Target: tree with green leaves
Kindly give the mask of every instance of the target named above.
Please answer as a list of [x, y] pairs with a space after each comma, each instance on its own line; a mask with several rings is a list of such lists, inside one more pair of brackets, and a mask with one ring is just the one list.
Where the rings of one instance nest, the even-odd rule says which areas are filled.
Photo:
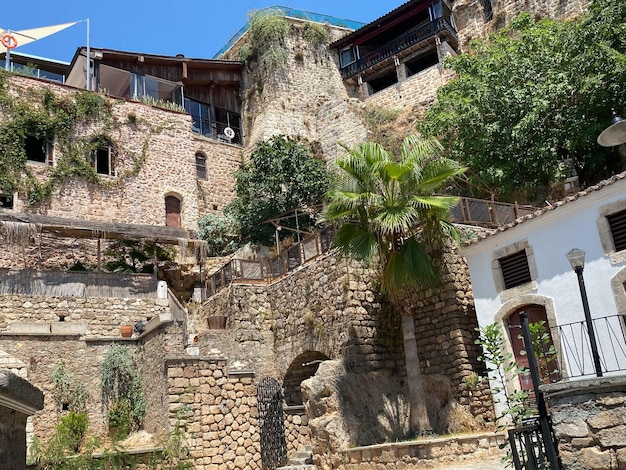
[[[244, 242], [272, 244], [274, 238], [274, 228], [271, 224], [262, 222], [286, 212], [320, 203], [328, 188], [328, 178], [325, 163], [321, 160], [312, 156], [308, 148], [303, 144], [278, 134], [267, 141], [260, 142], [252, 154], [249, 162], [241, 167], [235, 174], [236, 180], [235, 188], [237, 196], [225, 209], [225, 213], [234, 219]], [[299, 228], [305, 229], [314, 223], [314, 219], [303, 212], [298, 219]]]
[[414, 289], [441, 286], [440, 276], [428, 253], [428, 248], [442, 249], [446, 238], [456, 236], [456, 230], [447, 220], [451, 208], [458, 202], [458, 198], [439, 195], [464, 169], [460, 164], [442, 156], [442, 146], [435, 140], [412, 135], [404, 139], [399, 156], [390, 155], [380, 144], [365, 142], [347, 150], [347, 155], [336, 161], [338, 172], [328, 193], [329, 203], [324, 212], [325, 220], [341, 223], [334, 241], [344, 253], [360, 260], [379, 260], [381, 269], [381, 289], [392, 305], [401, 312], [410, 407], [411, 430], [418, 433], [431, 429], [423, 395], [410, 295]]
[[449, 156], [468, 165], [476, 188], [484, 188], [478, 196], [490, 195], [503, 199], [520, 190], [530, 193], [564, 178], [565, 161], [571, 160], [583, 185], [591, 184], [621, 169], [616, 149], [601, 148], [595, 139], [609, 123], [610, 109], [619, 106], [626, 97], [626, 3], [621, 0], [594, 0], [586, 14], [573, 21], [535, 20], [527, 13], [522, 14], [506, 27], [486, 39], [472, 42], [469, 53], [446, 59], [445, 66], [455, 71], [456, 77], [438, 90], [438, 101], [427, 113], [421, 131], [438, 138], [449, 151]]

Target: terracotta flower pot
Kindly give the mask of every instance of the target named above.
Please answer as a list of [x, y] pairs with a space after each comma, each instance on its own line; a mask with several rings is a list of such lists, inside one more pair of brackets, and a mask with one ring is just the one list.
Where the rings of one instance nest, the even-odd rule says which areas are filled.
[[132, 337], [133, 331], [133, 326], [131, 325], [122, 325], [120, 328], [121, 336], [124, 337], [129, 338], [127, 337]]
[[214, 316], [210, 316], [207, 318], [208, 326], [209, 329], [225, 329], [227, 317], [225, 316], [218, 315]]

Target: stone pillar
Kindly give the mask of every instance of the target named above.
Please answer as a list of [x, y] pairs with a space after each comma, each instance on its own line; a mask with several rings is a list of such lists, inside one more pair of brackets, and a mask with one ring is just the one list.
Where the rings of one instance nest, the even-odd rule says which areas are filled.
[[626, 468], [626, 376], [616, 376], [555, 383], [541, 386], [545, 394], [551, 412], [554, 429], [558, 442], [558, 448], [564, 469], [588, 469], [593, 470]]

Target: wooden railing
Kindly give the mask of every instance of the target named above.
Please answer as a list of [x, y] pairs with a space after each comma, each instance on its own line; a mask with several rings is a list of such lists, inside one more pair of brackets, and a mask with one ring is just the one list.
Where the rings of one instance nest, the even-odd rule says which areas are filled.
[[254, 260], [234, 259], [206, 279], [203, 295], [203, 300], [227, 286], [234, 281], [254, 283], [270, 283], [310, 261], [326, 253], [331, 249], [335, 231], [335, 226], [330, 226], [290, 247], [278, 255], [261, 261]]
[[487, 200], [462, 197], [457, 205], [452, 208], [451, 213], [453, 222], [475, 225], [492, 228], [501, 227], [516, 220], [518, 218], [534, 212], [538, 209], [528, 205], [523, 205], [504, 203]]
[[341, 69], [342, 78], [346, 79], [357, 74], [378, 63], [401, 52], [402, 51], [442, 32], [447, 33], [453, 38], [457, 38], [457, 32], [445, 17], [440, 17], [396, 38], [383, 46], [374, 50], [342, 68]]

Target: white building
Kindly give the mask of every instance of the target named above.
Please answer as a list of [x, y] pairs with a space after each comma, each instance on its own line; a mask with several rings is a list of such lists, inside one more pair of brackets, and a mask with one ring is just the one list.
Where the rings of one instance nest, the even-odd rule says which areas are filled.
[[[497, 322], [506, 334], [506, 349], [514, 354], [519, 363], [527, 365], [527, 358], [519, 353], [524, 346], [520, 339], [519, 312], [526, 311], [530, 322], [547, 321], [557, 353], [560, 372], [553, 372], [545, 381], [595, 376], [594, 365], [590, 351], [582, 300], [577, 277], [565, 255], [574, 248], [583, 249], [586, 254], [583, 276], [604, 374], [608, 375], [626, 371], [626, 346], [624, 342], [624, 321], [626, 314], [626, 171], [550, 206], [537, 211], [501, 228], [482, 235], [463, 247], [461, 251], [468, 261], [478, 321], [481, 327]], [[529, 376], [520, 376], [521, 387], [532, 387]]]

